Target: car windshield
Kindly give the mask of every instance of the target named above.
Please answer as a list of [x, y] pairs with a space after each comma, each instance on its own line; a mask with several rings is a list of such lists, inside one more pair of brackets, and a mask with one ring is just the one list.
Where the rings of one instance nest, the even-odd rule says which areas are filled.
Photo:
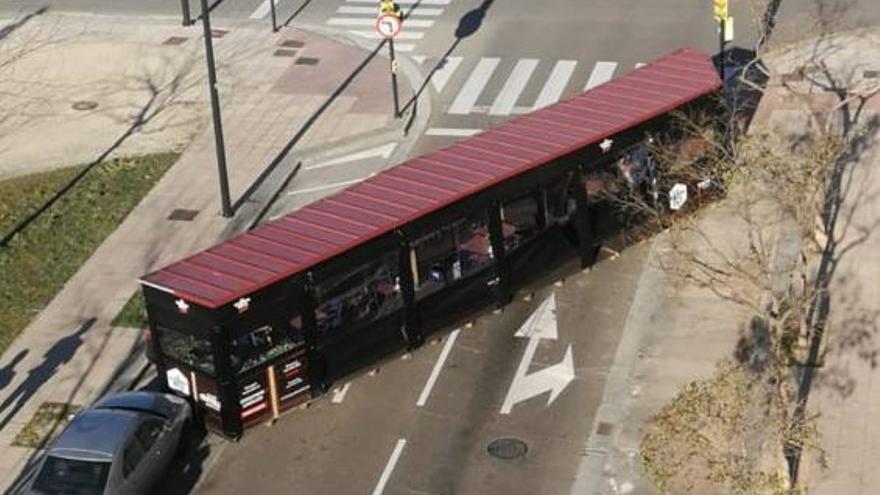
[[33, 487], [38, 493], [50, 495], [99, 495], [103, 493], [106, 485], [111, 462], [104, 462], [76, 460], [53, 456], [49, 456], [38, 474]]

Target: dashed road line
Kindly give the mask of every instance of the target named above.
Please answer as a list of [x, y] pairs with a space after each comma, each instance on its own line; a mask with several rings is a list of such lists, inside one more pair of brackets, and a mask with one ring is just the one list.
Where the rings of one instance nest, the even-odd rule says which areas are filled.
[[394, 468], [408, 440], [402, 438], [397, 440], [397, 441], [390, 457], [377, 483], [372, 492], [372, 495], [382, 495], [386, 485], [390, 478]]
[[420, 407], [424, 406], [437, 379], [443, 366], [445, 363], [457, 337], [460, 332], [460, 329], [456, 329], [449, 335], [441, 352], [417, 401], [417, 406]]

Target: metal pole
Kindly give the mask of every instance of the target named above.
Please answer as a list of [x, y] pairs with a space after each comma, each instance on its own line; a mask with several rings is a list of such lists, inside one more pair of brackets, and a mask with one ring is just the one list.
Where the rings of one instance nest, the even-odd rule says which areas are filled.
[[190, 9], [189, 0], [181, 0], [182, 17], [183, 17], [182, 26], [188, 26], [193, 24], [193, 19], [192, 21]]
[[202, 19], [204, 35], [209, 87], [209, 92], [211, 100], [213, 123], [215, 138], [216, 153], [220, 186], [222, 212], [222, 216], [227, 217], [233, 216], [233, 210], [231, 205], [226, 165], [226, 161], [217, 84], [212, 41], [212, 37], [207, 0], [201, 0]]
[[394, 118], [400, 118], [400, 112], [397, 77], [396, 73], [397, 71], [397, 66], [395, 58], [394, 42], [394, 38], [389, 38], [389, 49], [391, 69], [391, 78], [393, 95], [394, 111]]
[[275, 0], [270, 0], [270, 8], [272, 24], [273, 32], [277, 32], [278, 30], [276, 17]]
[[725, 20], [719, 20], [719, 72], [722, 82], [724, 82], [725, 74], [725, 43], [726, 45], [725, 36]]

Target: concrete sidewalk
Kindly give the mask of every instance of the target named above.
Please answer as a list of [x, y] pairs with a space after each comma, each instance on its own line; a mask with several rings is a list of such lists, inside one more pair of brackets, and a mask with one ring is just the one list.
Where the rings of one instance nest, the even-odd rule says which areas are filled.
[[[710, 292], [675, 283], [672, 276], [659, 267], [659, 261], [669, 249], [668, 239], [663, 234], [652, 240], [651, 258], [640, 280], [608, 380], [594, 430], [585, 447], [583, 463], [570, 493], [581, 495], [654, 494], [639, 464], [639, 445], [648, 420], [688, 382], [709, 377], [718, 361], [733, 356], [746, 316], [739, 307], [724, 302]], [[847, 174], [848, 191], [840, 214], [852, 219], [842, 237], [842, 246], [855, 241], [853, 249], [841, 257], [832, 284], [831, 320], [824, 347], [829, 351], [813, 385], [808, 404], [809, 411], [820, 414], [819, 426], [830, 465], [827, 471], [819, 470], [815, 459], [804, 458], [799, 475], [810, 493], [825, 495], [880, 493], [880, 475], [872, 465], [880, 460], [880, 435], [871, 427], [880, 416], [880, 370], [876, 369], [880, 343], [880, 233], [876, 232], [880, 218], [880, 140], [875, 132], [869, 148]], [[783, 76], [810, 97], [815, 108], [831, 111], [838, 97], [793, 76], [804, 63], [825, 64], [833, 78], [850, 89], [869, 93], [880, 86], [880, 78], [864, 71], [880, 71], [880, 28], [864, 32], [843, 34], [799, 44], [774, 53], [765, 60], [773, 73], [752, 126], [800, 129], [808, 120], [803, 104], [782, 85]], [[730, 198], [701, 213], [701, 225], [719, 246], [727, 244], [732, 250], [742, 249], [742, 230], [735, 221], [735, 199]], [[875, 94], [864, 106], [859, 120], [863, 124], [880, 117], [880, 95]]]
[[[132, 119], [146, 107], [151, 119], [118, 148], [119, 154], [183, 147], [182, 157], [7, 350], [1, 359], [0, 408], [0, 490], [6, 489], [36, 453], [10, 444], [38, 407], [46, 401], [87, 405], [98, 397], [119, 372], [118, 366], [138, 354], [138, 330], [111, 328], [110, 322], [137, 288], [138, 276], [219, 241], [229, 230], [230, 221], [220, 217], [213, 129], [209, 126], [204, 76], [203, 41], [199, 27], [185, 28], [152, 20], [91, 17], [35, 17], [12, 34], [42, 40], [38, 50], [17, 68], [13, 82], [23, 92], [37, 80], [47, 83], [33, 91], [60, 90], [58, 95], [45, 99], [32, 119], [4, 137], [0, 162], [14, 164], [0, 170], [0, 177], [30, 172], [45, 166], [69, 165], [93, 159], [132, 125]], [[289, 170], [311, 150], [343, 141], [350, 144], [361, 136], [399, 129], [399, 140], [405, 140], [402, 120], [392, 119], [387, 59], [349, 41], [302, 29], [283, 29], [278, 33], [244, 21], [234, 25], [216, 25], [215, 44], [232, 199], [236, 202], [285, 148], [290, 151], [275, 169]], [[95, 101], [100, 105], [91, 111], [70, 110], [71, 101]], [[182, 208], [195, 217], [188, 221], [168, 219], [171, 212]], [[402, 92], [412, 92], [404, 76]], [[252, 198], [268, 196], [258, 191]]]

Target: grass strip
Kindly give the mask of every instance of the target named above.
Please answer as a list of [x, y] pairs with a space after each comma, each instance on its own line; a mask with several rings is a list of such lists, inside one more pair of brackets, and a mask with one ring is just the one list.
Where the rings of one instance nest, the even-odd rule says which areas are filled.
[[[117, 227], [179, 156], [175, 153], [159, 153], [148, 155], [115, 159], [97, 166], [68, 193], [0, 251], [0, 354], [13, 340], [52, 299], [67, 281]], [[23, 218], [40, 202], [30, 196], [50, 195], [54, 190], [50, 188], [64, 183], [64, 177], [70, 178], [78, 169], [71, 168], [29, 176], [12, 178], [0, 183], [0, 225], [6, 225], [7, 218]]]
[[138, 289], [131, 297], [110, 324], [115, 327], [122, 327], [140, 329], [146, 327], [148, 323], [144, 300], [141, 292]]

